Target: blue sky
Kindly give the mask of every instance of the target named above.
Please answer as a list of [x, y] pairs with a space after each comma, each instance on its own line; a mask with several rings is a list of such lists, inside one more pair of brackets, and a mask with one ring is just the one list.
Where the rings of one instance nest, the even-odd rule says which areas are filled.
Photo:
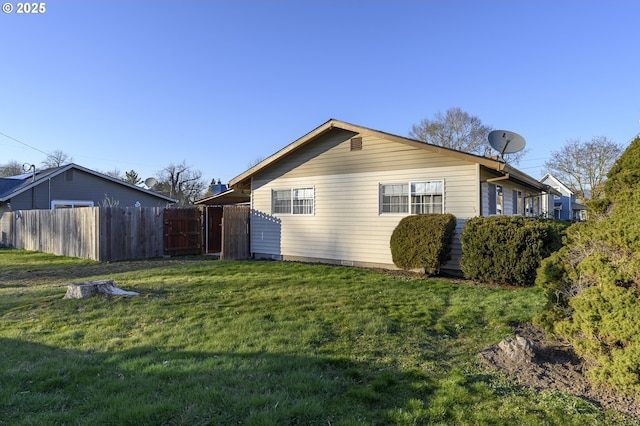
[[528, 153], [518, 167], [536, 178], [542, 177], [544, 161], [569, 139], [587, 140], [601, 135], [626, 146], [640, 131], [640, 37], [637, 32], [640, 1], [379, 1], [209, 1], [159, 0], [139, 1], [61, 0], [45, 2], [46, 12], [38, 15], [16, 14], [17, 1], [11, 14], [0, 13], [0, 133], [0, 160], [2, 164], [12, 160], [40, 165], [48, 151], [61, 150], [72, 156], [75, 163], [100, 171], [135, 170], [143, 178], [153, 176], [166, 165], [183, 161], [202, 171], [206, 181], [216, 178], [226, 182], [244, 171], [255, 159], [269, 155], [332, 118], [406, 137], [412, 125], [454, 106], [480, 118], [485, 125], [517, 132], [527, 140]]

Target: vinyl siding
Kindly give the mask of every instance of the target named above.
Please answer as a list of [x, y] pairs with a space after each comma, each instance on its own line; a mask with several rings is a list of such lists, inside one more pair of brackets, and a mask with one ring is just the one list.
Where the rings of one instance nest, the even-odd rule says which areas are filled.
[[[522, 185], [519, 185], [515, 182], [508, 180], [501, 180], [492, 182], [493, 185], [501, 185], [503, 189], [503, 203], [504, 215], [517, 215], [518, 213], [514, 209], [514, 191], [521, 191], [523, 195], [526, 194], [532, 194], [535, 192]], [[489, 178], [495, 177], [495, 175], [485, 172], [481, 174], [481, 188], [482, 210], [482, 216], [489, 216], [496, 214], [489, 211], [489, 199], [490, 201], [489, 189], [491, 186], [486, 180]], [[540, 200], [540, 205], [542, 210], [542, 205]]]
[[[153, 195], [124, 186], [76, 169], [72, 169], [39, 184], [31, 190], [26, 191], [11, 199], [12, 210], [44, 209], [50, 209], [52, 200], [81, 201], [93, 201], [95, 207], [102, 205], [106, 194], [110, 199], [118, 201], [120, 207], [133, 207], [137, 201], [144, 207], [161, 207], [167, 205], [166, 201]], [[66, 174], [72, 171], [72, 180], [68, 180], [71, 176]]]
[[[252, 209], [251, 246], [253, 252], [277, 258], [314, 258], [345, 262], [379, 264], [393, 267], [389, 244], [391, 235], [398, 223], [406, 214], [379, 214], [379, 186], [383, 184], [430, 180], [444, 180], [444, 211], [462, 219], [478, 215], [478, 168], [477, 164], [429, 152], [399, 143], [370, 137], [363, 133], [363, 151], [350, 151], [350, 139], [355, 133], [333, 130], [253, 177], [252, 186]], [[315, 190], [315, 215], [271, 214], [271, 190], [313, 186]], [[453, 252], [459, 254], [459, 242]]]

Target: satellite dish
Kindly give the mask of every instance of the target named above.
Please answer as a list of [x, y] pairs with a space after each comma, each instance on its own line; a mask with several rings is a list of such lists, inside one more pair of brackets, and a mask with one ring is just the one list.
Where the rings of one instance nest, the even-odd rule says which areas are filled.
[[490, 132], [488, 136], [489, 143], [492, 148], [499, 152], [501, 156], [518, 152], [525, 148], [526, 143], [524, 138], [518, 134], [514, 132], [503, 130], [495, 130]]
[[151, 188], [156, 185], [157, 182], [155, 178], [151, 177], [149, 177], [144, 181], [145, 185], [149, 188]]

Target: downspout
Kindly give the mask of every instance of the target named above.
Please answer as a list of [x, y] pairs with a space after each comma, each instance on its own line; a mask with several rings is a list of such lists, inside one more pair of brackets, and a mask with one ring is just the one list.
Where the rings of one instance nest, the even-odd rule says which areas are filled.
[[478, 181], [479, 185], [478, 187], [477, 202], [476, 206], [477, 208], [476, 212], [478, 216], [483, 216], [483, 206], [482, 187], [482, 183], [480, 179], [481, 177], [481, 165], [476, 163], [476, 180]]
[[209, 210], [208, 206], [204, 206], [205, 217], [204, 221], [205, 233], [205, 254], [209, 254]]
[[33, 169], [32, 178], [31, 198], [32, 204], [31, 208], [32, 210], [35, 209], [35, 175], [36, 169], [34, 164], [30, 165], [29, 169]]
[[[254, 211], [254, 199], [253, 195], [254, 181], [254, 175], [251, 175], [250, 188], [249, 187], [250, 195], [250, 209], [248, 229], [247, 231], [249, 235], [248, 234], [249, 242], [249, 254], [250, 258], [254, 258], [252, 243], [252, 226], [251, 221], [252, 214], [250, 213]], [[315, 194], [314, 196], [314, 203], [315, 201]]]

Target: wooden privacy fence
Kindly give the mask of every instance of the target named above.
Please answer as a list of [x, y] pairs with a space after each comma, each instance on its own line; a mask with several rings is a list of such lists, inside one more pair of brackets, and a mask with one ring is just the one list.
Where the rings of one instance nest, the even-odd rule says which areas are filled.
[[15, 247], [25, 249], [61, 255], [104, 261], [158, 257], [163, 255], [163, 207], [126, 208], [118, 207], [90, 207], [84, 208], [48, 210], [30, 210], [14, 212], [14, 235]]
[[202, 215], [199, 208], [175, 208], [165, 209], [163, 213], [164, 231], [164, 253], [173, 256], [201, 254], [203, 248], [202, 243], [203, 237]]
[[246, 206], [224, 206], [222, 218], [223, 231], [222, 234], [222, 247], [221, 258], [227, 260], [239, 260], [248, 259], [250, 255], [249, 222], [250, 224], [250, 208]]
[[216, 246], [221, 248], [221, 257], [225, 259], [246, 259], [250, 258], [249, 235], [249, 208], [242, 206], [225, 206], [222, 210], [222, 225], [220, 230], [216, 222], [209, 222], [207, 211], [197, 207], [181, 208], [144, 207], [139, 208], [103, 207], [45, 210], [29, 210], [13, 212], [8, 233], [6, 241], [13, 241], [13, 246], [17, 248], [102, 261], [112, 261], [149, 258], [171, 255], [199, 254], [205, 252], [203, 242], [207, 241], [207, 247], [213, 247], [209, 237], [223, 240]]

